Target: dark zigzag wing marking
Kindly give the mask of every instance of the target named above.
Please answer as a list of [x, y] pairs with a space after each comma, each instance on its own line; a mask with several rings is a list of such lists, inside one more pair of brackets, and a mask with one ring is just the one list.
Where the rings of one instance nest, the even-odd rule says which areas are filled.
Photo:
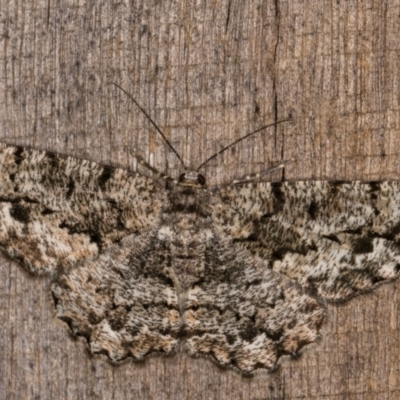
[[171, 353], [176, 347], [181, 326], [181, 322], [176, 287], [158, 261], [162, 254], [162, 249], [157, 249], [157, 230], [137, 235], [132, 235], [123, 239], [116, 245], [112, 245], [95, 259], [90, 259], [57, 279], [52, 286], [52, 293], [56, 305], [57, 317], [66, 322], [74, 334], [85, 337], [93, 353], [105, 353], [114, 363], [129, 357], [141, 359], [153, 352]]
[[282, 355], [295, 355], [305, 346], [318, 340], [325, 317], [324, 308], [318, 301], [303, 291], [299, 286], [280, 274], [263, 267], [246, 251], [239, 245], [223, 234], [216, 232], [205, 240], [206, 254], [204, 276], [188, 293], [188, 300], [183, 318], [186, 324], [185, 329], [188, 336], [186, 347], [191, 355], [209, 355], [221, 365], [233, 367], [245, 374], [251, 374], [258, 368], [273, 370]]

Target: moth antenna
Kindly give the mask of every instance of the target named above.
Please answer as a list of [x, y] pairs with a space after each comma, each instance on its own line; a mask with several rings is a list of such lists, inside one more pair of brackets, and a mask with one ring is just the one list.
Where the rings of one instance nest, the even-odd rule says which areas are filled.
[[224, 152], [237, 144], [243, 140], [249, 137], [254, 134], [259, 132], [269, 127], [278, 125], [278, 124], [289, 121], [292, 119], [290, 118], [275, 122], [259, 128], [257, 130], [253, 131], [238, 139], [233, 142], [216, 153], [204, 161], [197, 169], [198, 172], [204, 165]]
[[125, 93], [134, 103], [143, 113], [155, 128], [157, 131], [162, 137], [166, 143], [176, 156], [181, 163], [184, 168], [186, 169], [186, 167], [182, 159], [179, 154], [172, 145], [160, 129], [153, 120], [148, 114], [139, 104], [133, 97], [130, 93], [117, 84], [113, 82], [111, 82], [111, 83]]

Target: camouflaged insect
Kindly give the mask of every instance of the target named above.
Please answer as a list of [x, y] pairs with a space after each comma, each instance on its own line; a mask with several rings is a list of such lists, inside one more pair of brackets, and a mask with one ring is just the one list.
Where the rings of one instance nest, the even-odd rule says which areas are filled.
[[159, 180], [90, 162], [14, 146], [0, 145], [0, 246], [5, 253], [18, 261], [33, 274], [54, 274], [52, 292], [58, 317], [67, 323], [74, 334], [85, 337], [93, 353], [105, 353], [113, 362], [128, 358], [141, 359], [153, 352], [170, 353], [183, 346], [191, 355], [208, 355], [221, 365], [233, 367], [247, 375], [259, 368], [272, 370], [281, 356], [297, 354], [303, 346], [318, 340], [325, 317], [323, 301], [338, 302], [368, 291], [397, 276], [400, 264], [400, 184], [396, 182], [369, 183], [349, 182], [244, 183], [210, 191], [206, 189], [204, 176], [187, 171], [177, 182], [170, 182], [167, 190]]

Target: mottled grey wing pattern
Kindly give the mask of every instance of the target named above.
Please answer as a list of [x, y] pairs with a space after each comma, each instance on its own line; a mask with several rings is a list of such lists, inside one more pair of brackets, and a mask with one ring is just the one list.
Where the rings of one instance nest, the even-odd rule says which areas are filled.
[[219, 210], [215, 217], [227, 233], [257, 258], [263, 260], [271, 270], [278, 272], [297, 282], [308, 291], [331, 301], [341, 301], [372, 289], [381, 283], [396, 278], [400, 269], [400, 183], [396, 182], [333, 182], [316, 181], [312, 182], [296, 182], [248, 184], [224, 189], [218, 193], [226, 207]]
[[139, 235], [132, 235], [121, 240], [118, 244], [108, 247], [100, 256], [73, 269], [67, 274], [62, 275], [52, 286], [52, 293], [56, 305], [57, 317], [68, 323], [73, 333], [85, 337], [93, 353], [104, 353], [113, 361], [119, 361], [128, 357], [142, 359], [152, 352], [169, 353], [175, 349], [181, 327], [181, 321], [176, 288], [173, 281], [168, 276], [168, 266], [163, 260], [163, 250], [159, 249], [156, 230]]
[[8, 256], [18, 259], [30, 272], [40, 274], [73, 265], [89, 257], [99, 254], [103, 249], [129, 235], [142, 233], [157, 224], [163, 199], [163, 192], [151, 179], [125, 171], [104, 166], [91, 162], [34, 150], [0, 144], [0, 247]]
[[193, 288], [189, 290], [184, 315], [185, 331], [188, 338], [186, 347], [191, 355], [209, 355], [221, 365], [233, 367], [246, 374], [250, 374], [259, 368], [273, 369], [281, 355], [296, 355], [302, 347], [318, 340], [325, 317], [324, 309], [316, 299], [306, 294], [301, 287], [280, 274], [270, 270], [257, 261], [244, 249], [218, 230], [208, 235], [205, 245], [204, 270], [202, 276]]

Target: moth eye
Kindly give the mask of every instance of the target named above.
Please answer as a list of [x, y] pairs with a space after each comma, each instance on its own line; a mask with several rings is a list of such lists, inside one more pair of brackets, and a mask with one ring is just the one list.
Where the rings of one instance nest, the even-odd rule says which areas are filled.
[[183, 173], [179, 176], [179, 182], [183, 182], [185, 179], [185, 175], [187, 174]]
[[200, 174], [199, 174], [197, 178], [197, 180], [200, 185], [204, 186], [206, 181], [204, 176]]

